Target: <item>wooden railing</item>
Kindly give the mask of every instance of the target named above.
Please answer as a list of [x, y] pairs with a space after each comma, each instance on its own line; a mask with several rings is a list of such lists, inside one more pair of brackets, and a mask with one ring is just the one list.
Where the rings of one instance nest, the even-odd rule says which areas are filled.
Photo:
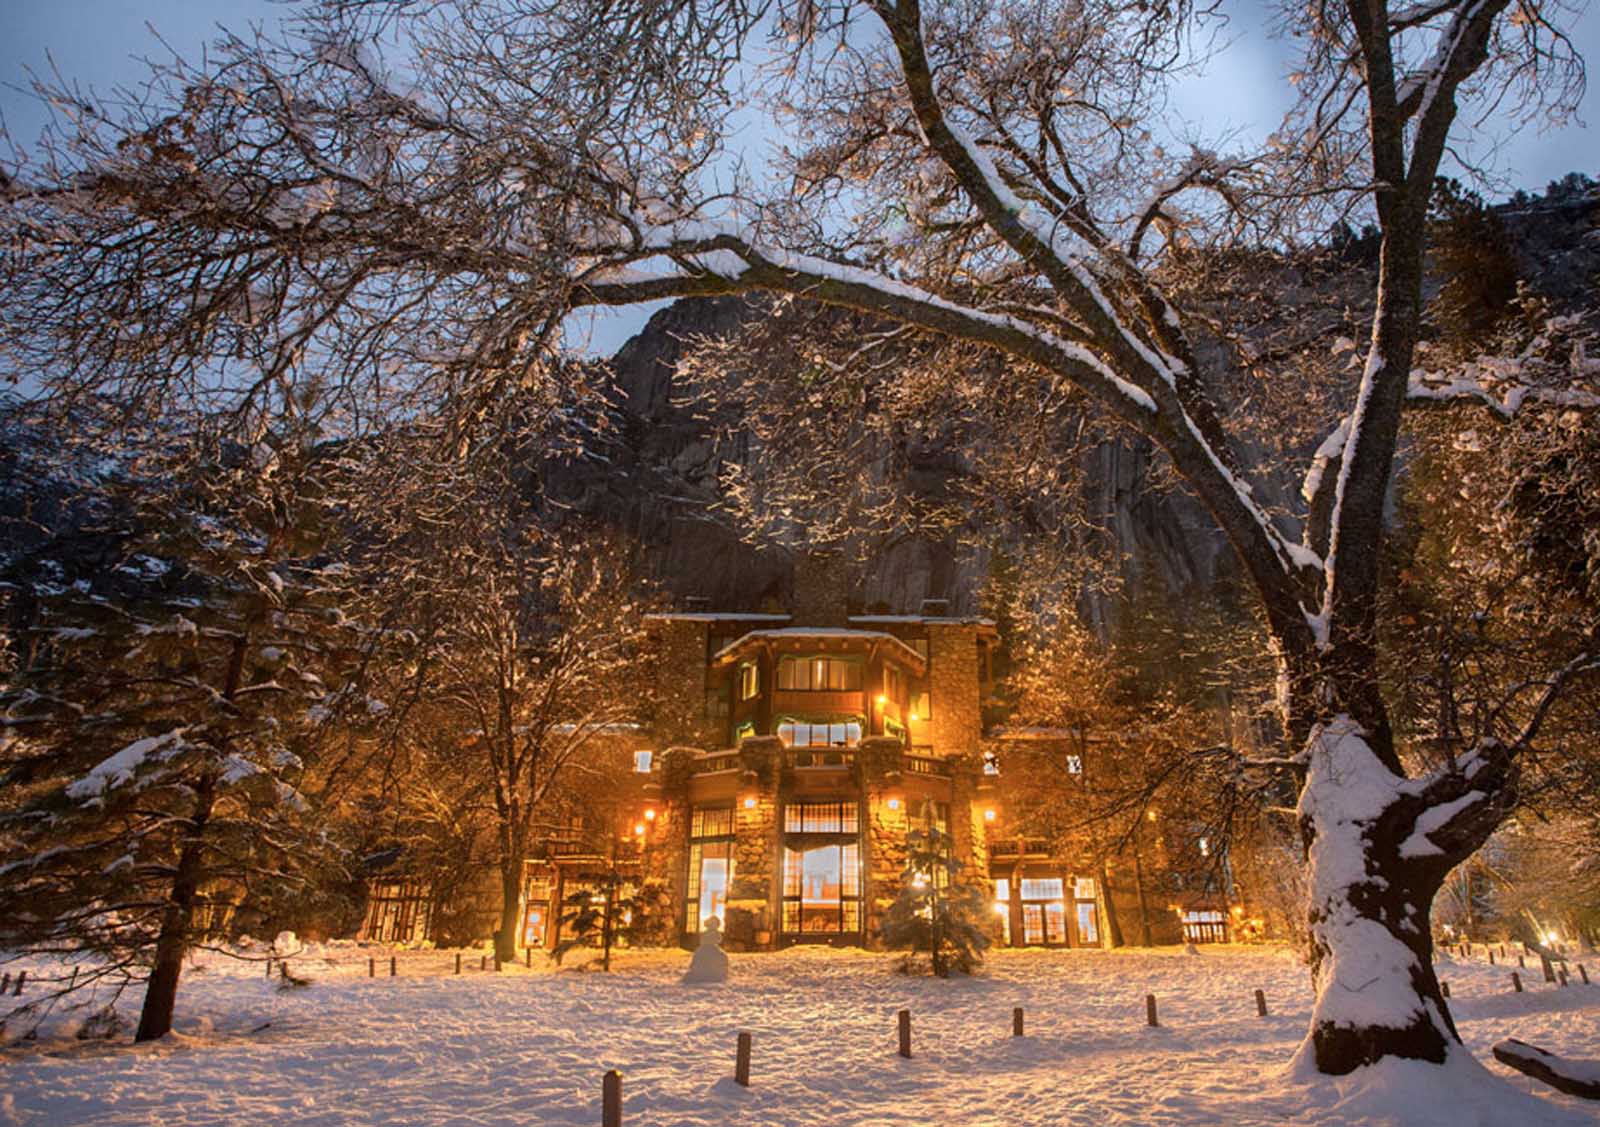
[[943, 759], [931, 756], [907, 753], [903, 758], [903, 770], [907, 773], [943, 777], [947, 777], [949, 773], [948, 765]]

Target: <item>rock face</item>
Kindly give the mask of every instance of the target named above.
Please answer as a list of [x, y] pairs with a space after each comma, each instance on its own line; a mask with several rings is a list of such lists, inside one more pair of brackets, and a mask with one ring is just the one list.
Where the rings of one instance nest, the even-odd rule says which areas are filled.
[[[719, 498], [719, 471], [728, 463], [741, 463], [748, 455], [738, 440], [721, 438], [697, 412], [675, 399], [674, 369], [695, 337], [729, 334], [760, 311], [742, 298], [684, 299], [661, 311], [613, 357], [615, 401], [621, 420], [619, 443], [606, 466], [563, 471], [552, 484], [560, 500], [622, 531], [639, 544], [642, 566], [685, 606], [750, 611], [788, 609], [794, 593], [794, 560], [786, 550], [748, 545], [712, 512]], [[1105, 443], [1088, 456], [1084, 502], [1089, 513], [1107, 527], [1128, 577], [1151, 574], [1162, 587], [1174, 593], [1209, 584], [1232, 565], [1227, 546], [1202, 509], [1181, 493], [1157, 491], [1149, 482], [1153, 453], [1146, 442]], [[876, 549], [864, 565], [851, 569], [847, 596], [853, 610], [915, 614], [928, 599], [948, 600], [951, 615], [973, 614], [988, 561], [984, 554], [942, 539], [902, 535]]]
[[[685, 606], [749, 611], [786, 609], [792, 600], [794, 560], [784, 550], [751, 546], [714, 515], [722, 467], [747, 464], [749, 452], [737, 431], [730, 437], [676, 397], [675, 367], [697, 337], [731, 335], [748, 319], [763, 315], [759, 305], [745, 298], [683, 299], [657, 313], [611, 361], [621, 437], [607, 464], [565, 472], [553, 484], [561, 501], [600, 519], [638, 541], [642, 565]], [[1155, 453], [1146, 441], [1131, 439], [1102, 443], [1084, 456], [1082, 511], [1105, 530], [1105, 547], [1121, 564], [1121, 578], [1178, 598], [1235, 580], [1238, 569], [1230, 548], [1205, 511], [1184, 492], [1157, 484]], [[1588, 236], [1597, 207], [1593, 190], [1581, 186], [1497, 208], [1512, 238], [1522, 275], [1561, 308], [1594, 306], [1587, 280], [1600, 268], [1600, 243]], [[949, 600], [949, 614], [971, 614], [989, 562], [983, 550], [912, 535], [884, 543], [852, 573], [848, 598], [855, 610], [915, 614], [925, 599]], [[1279, 512], [1296, 512], [1298, 481], [1256, 483], [1262, 501]], [[922, 469], [937, 490], [938, 475], [958, 472], [952, 452], [933, 451]], [[1092, 603], [1082, 608], [1097, 619], [1107, 608]], [[1369, 264], [1352, 259], [1350, 271], [1366, 270]]]

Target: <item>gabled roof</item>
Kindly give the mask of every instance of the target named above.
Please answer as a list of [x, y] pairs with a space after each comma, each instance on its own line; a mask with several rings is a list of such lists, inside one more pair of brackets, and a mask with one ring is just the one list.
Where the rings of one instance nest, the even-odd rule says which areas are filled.
[[907, 665], [917, 677], [926, 675], [927, 660], [907, 643], [889, 633], [861, 629], [816, 627], [788, 627], [782, 628], [750, 631], [712, 655], [711, 664], [715, 666], [727, 664], [759, 647], [786, 642], [811, 643], [824, 652], [832, 648], [845, 652], [865, 650], [872, 645], [883, 645], [899, 664]]

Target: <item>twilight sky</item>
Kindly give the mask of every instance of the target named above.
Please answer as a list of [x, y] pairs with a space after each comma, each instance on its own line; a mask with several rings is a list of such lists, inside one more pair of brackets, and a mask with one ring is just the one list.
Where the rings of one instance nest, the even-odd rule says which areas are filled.
[[[194, 61], [220, 24], [238, 30], [254, 22], [275, 25], [285, 10], [278, 0], [0, 0], [0, 112], [11, 135], [23, 143], [38, 133], [46, 113], [26, 89], [28, 67], [45, 74], [52, 60], [63, 76], [103, 91], [117, 84], [137, 82], [142, 73], [141, 57], [160, 57], [168, 52], [152, 30], [186, 58]], [[1286, 56], [1281, 43], [1249, 33], [1261, 19], [1259, 0], [1231, 0], [1226, 9], [1232, 14], [1231, 45], [1212, 62], [1205, 77], [1186, 81], [1178, 94], [1183, 112], [1210, 135], [1223, 128], [1240, 130], [1245, 136], [1263, 136], [1275, 126], [1288, 100]], [[1599, 76], [1580, 106], [1579, 119], [1555, 130], [1527, 126], [1510, 133], [1492, 162], [1510, 188], [1537, 189], [1570, 170], [1600, 175], [1600, 130], [1591, 126], [1600, 115]], [[637, 310], [597, 319], [588, 348], [608, 354], [641, 325], [649, 310]], [[1592, 66], [1600, 66], [1600, 11], [1586, 10], [1567, 25], [1580, 51]]]

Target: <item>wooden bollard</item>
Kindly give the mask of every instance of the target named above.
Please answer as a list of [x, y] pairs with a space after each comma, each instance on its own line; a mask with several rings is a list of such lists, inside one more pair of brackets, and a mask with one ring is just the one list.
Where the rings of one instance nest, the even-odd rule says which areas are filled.
[[494, 957], [494, 970], [497, 974], [501, 972], [502, 968], [502, 961], [497, 952]]
[[1488, 961], [1491, 966], [1496, 965], [1496, 958], [1494, 949], [1490, 948], [1488, 951]]
[[614, 1069], [606, 1072], [603, 1081], [602, 1118], [602, 1127], [622, 1127], [622, 1080], [620, 1072]]
[[1499, 945], [1499, 953], [1501, 958], [1506, 958], [1506, 953], [1505, 946], [1503, 943]]
[[1517, 959], [1519, 968], [1525, 969], [1525, 956], [1520, 954], [1519, 954]]
[[397, 974], [397, 961], [396, 956], [392, 955], [389, 961], [389, 976], [394, 978]]
[[480, 955], [480, 971], [487, 971], [487, 955]]
[[1517, 972], [1512, 972], [1511, 976], [1514, 992], [1523, 992], [1523, 987], [1520, 976]]
[[286, 960], [279, 961], [280, 980], [287, 981], [289, 977], [288, 965]]
[[5, 972], [0, 978], [0, 995], [4, 995], [9, 991], [11, 982], [11, 973]]
[[75, 965], [72, 970], [68, 985], [68, 990], [75, 988], [76, 979], [79, 973], [79, 967]]
[[532, 952], [532, 948], [530, 947], [525, 948], [525, 967], [531, 969]]
[[26, 969], [19, 971], [13, 989], [13, 996], [21, 996], [27, 977]]
[[1451, 996], [1449, 982], [1441, 980], [1440, 983], [1441, 996], [1445, 999], [1449, 999]]
[[1586, 969], [1582, 963], [1578, 963], [1577, 965], [1580, 977], [1584, 984], [1589, 984], [1589, 978]]
[[1548, 956], [1541, 954], [1541, 968], [1545, 982], [1550, 983], [1556, 982], [1556, 978], [1554, 966]]
[[1157, 1004], [1155, 995], [1151, 994], [1147, 994], [1145, 999], [1146, 1009], [1147, 1025], [1151, 1027], [1156, 1027], [1159, 1025], [1157, 1013]]
[[375, 968], [376, 966], [375, 957], [369, 955], [369, 978], [375, 977]]
[[899, 1055], [905, 1058], [912, 1058], [911, 1041], [911, 1015], [909, 1010], [903, 1009], [897, 1013], [898, 1027]]
[[265, 977], [270, 979], [272, 972], [272, 965], [273, 961], [271, 957], [269, 956], [266, 961], [265, 966]]
[[462, 970], [462, 954], [458, 951], [455, 955], [455, 965], [454, 972], [456, 975], [460, 975]]
[[1565, 970], [1559, 970], [1557, 974], [1558, 985], [1565, 988], [1568, 984], [1568, 977]]
[[1012, 1013], [1012, 1032], [1013, 1036], [1020, 1037], [1025, 1035], [1024, 1030], [1024, 1009], [1021, 1007], [1014, 1007]]
[[747, 1032], [739, 1032], [737, 1039], [735, 1080], [740, 1086], [749, 1087], [750, 1081], [751, 1034]]
[[1268, 1008], [1263, 989], [1258, 988], [1254, 991], [1254, 995], [1258, 1016], [1263, 1017], [1268, 1016]]

